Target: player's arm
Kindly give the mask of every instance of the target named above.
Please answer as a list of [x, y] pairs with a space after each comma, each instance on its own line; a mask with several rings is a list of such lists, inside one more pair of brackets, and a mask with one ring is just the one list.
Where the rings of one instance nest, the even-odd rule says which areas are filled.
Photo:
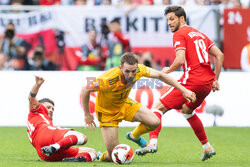
[[84, 112], [85, 118], [85, 129], [88, 125], [90, 129], [93, 128], [93, 130], [96, 126], [96, 124], [95, 124], [93, 115], [91, 115], [89, 108], [90, 93], [94, 91], [97, 91], [95, 90], [90, 86], [85, 86], [82, 88], [81, 95], [81, 100]]
[[176, 53], [176, 57], [173, 63], [170, 67], [164, 67], [162, 71], [167, 74], [172, 72], [176, 70], [180, 67], [181, 67], [181, 65], [185, 63], [185, 52], [187, 51], [183, 50], [177, 50]]
[[213, 45], [209, 50], [209, 54], [215, 57], [215, 71], [214, 71], [216, 76], [215, 77], [215, 81], [213, 83], [213, 91], [219, 90], [220, 89], [218, 81], [221, 70], [223, 63], [224, 59], [224, 55], [217, 46]]
[[192, 102], [196, 101], [196, 97], [195, 93], [189, 90], [184, 87], [173, 78], [161, 71], [153, 70], [155, 69], [150, 68], [150, 73], [149, 77], [152, 78], [156, 78], [161, 80], [167, 84], [172, 86], [181, 91], [183, 95], [188, 101], [192, 101]]
[[29, 101], [29, 109], [32, 110], [37, 109], [39, 105], [39, 103], [36, 98], [36, 96], [39, 90], [40, 86], [44, 83], [44, 79], [42, 77], [36, 76], [35, 75], [35, 80], [36, 82], [34, 86], [32, 88], [30, 92], [28, 97]]

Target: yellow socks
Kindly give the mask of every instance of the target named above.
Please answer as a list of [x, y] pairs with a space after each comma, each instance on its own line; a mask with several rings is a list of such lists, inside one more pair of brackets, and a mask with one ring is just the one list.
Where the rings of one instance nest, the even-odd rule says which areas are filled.
[[106, 158], [107, 151], [101, 154], [103, 155], [100, 156], [100, 160], [98, 161], [105, 162], [106, 161], [105, 156]]
[[136, 139], [138, 139], [141, 135], [149, 132], [152, 131], [152, 130], [144, 125], [145, 124], [140, 123], [132, 132], [132, 136]]

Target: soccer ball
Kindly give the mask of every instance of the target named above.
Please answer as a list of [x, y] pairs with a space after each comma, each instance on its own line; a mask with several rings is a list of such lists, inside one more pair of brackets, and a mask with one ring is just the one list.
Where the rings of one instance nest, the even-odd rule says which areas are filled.
[[128, 164], [132, 162], [134, 158], [134, 153], [131, 147], [125, 144], [120, 144], [118, 145], [113, 149], [112, 154], [112, 158], [113, 162], [117, 163], [118, 164]]

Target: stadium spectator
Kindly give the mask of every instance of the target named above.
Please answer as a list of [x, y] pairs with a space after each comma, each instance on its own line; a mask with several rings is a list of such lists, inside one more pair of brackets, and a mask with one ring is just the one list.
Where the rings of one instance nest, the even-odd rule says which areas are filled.
[[121, 2], [117, 3], [117, 6], [121, 7], [125, 7], [125, 15], [127, 15], [135, 9], [138, 8], [136, 7], [140, 5], [139, 4], [135, 2], [134, 2], [131, 0], [122, 0]]
[[171, 0], [162, 0], [162, 5], [170, 5], [171, 4]]
[[27, 127], [28, 136], [31, 143], [36, 150], [40, 158], [45, 161], [75, 161], [73, 162], [82, 161], [94, 161], [96, 158], [96, 152], [94, 149], [85, 147], [71, 147], [77, 145], [81, 145], [86, 144], [87, 140], [88, 140], [86, 136], [79, 132], [75, 131], [72, 129], [67, 129], [54, 126], [52, 121], [53, 117], [54, 109], [54, 102], [47, 98], [42, 99], [38, 101], [36, 98], [36, 96], [41, 86], [44, 82], [44, 78], [35, 75], [35, 83], [30, 92], [29, 97], [29, 107], [30, 111], [28, 116]]
[[75, 5], [79, 6], [80, 5], [87, 5], [87, 0], [76, 0], [75, 3]]
[[25, 41], [19, 38], [15, 35], [15, 27], [13, 23], [8, 23], [6, 27], [6, 28], [3, 39], [0, 40], [0, 52], [2, 52], [7, 56], [12, 68], [13, 68], [16, 70], [26, 70], [30, 67], [28, 67], [26, 51], [27, 51], [27, 43], [25, 43]]
[[11, 5], [15, 6], [19, 6], [23, 5], [23, 0], [11, 0]]
[[[137, 80], [142, 77], [158, 78], [180, 90], [183, 94], [186, 99], [190, 100], [195, 101], [195, 94], [181, 86], [179, 83], [162, 72], [149, 68], [144, 65], [140, 64], [138, 66], [138, 58], [134, 53], [129, 52], [122, 54], [121, 61], [121, 66], [113, 68], [105, 72], [99, 77], [83, 88], [81, 94], [83, 107], [85, 115], [85, 125], [90, 127], [88, 128], [95, 128], [94, 116], [90, 114], [89, 103], [90, 93], [97, 90], [97, 95], [96, 99], [95, 110], [100, 126], [102, 132], [103, 138], [107, 151], [99, 156], [97, 157], [101, 161], [112, 161], [111, 156], [112, 151], [115, 146], [119, 144], [118, 133], [118, 124], [123, 120], [132, 122], [136, 121], [141, 123], [137, 129], [141, 133], [146, 133], [158, 127], [160, 122], [156, 115], [155, 115], [146, 107], [128, 97], [131, 89]], [[141, 137], [136, 141], [140, 146], [144, 147], [146, 140]]]
[[88, 42], [81, 47], [82, 53], [81, 59], [80, 59], [78, 67], [78, 70], [89, 71], [96, 71], [101, 69], [101, 62], [102, 58], [101, 53], [101, 45], [97, 42], [96, 37], [97, 39], [97, 31], [94, 29], [90, 29], [88, 32]]
[[6, 55], [5, 54], [0, 52], [0, 71], [10, 70], [13, 69], [9, 67], [9, 63]]
[[36, 47], [32, 53], [31, 52], [31, 56], [28, 61], [30, 66], [29, 69], [32, 70], [37, 70], [50, 71], [57, 70], [57, 69], [56, 65], [51, 62], [52, 61], [46, 60], [44, 58], [44, 48], [41, 46], [36, 46]]
[[135, 3], [139, 5], [154, 5], [154, 0], [131, 0], [133, 4], [134, 3]]
[[[170, 6], [165, 9], [165, 15], [167, 19], [169, 27], [174, 34], [173, 37], [173, 42], [176, 53], [176, 57], [172, 65], [163, 69], [166, 74], [173, 72], [182, 65], [184, 73], [179, 82], [185, 87], [195, 92], [197, 96], [197, 100], [194, 102], [187, 101], [183, 96], [180, 91], [172, 87], [161, 97], [159, 102], [155, 106], [154, 112], [160, 120], [162, 115], [169, 110], [174, 109], [181, 110], [182, 115], [187, 119], [195, 134], [201, 143], [204, 151], [201, 160], [204, 161], [216, 154], [215, 151], [208, 141], [203, 125], [201, 121], [194, 111], [198, 107], [199, 107], [205, 98], [212, 90], [216, 91], [220, 89], [218, 80], [223, 62], [224, 56], [220, 49], [216, 47], [214, 43], [204, 34], [191, 27], [187, 26], [186, 21], [186, 14], [183, 8], [179, 6]], [[144, 148], [136, 150], [137, 155], [144, 155], [148, 153], [152, 153], [157, 152], [157, 141], [159, 133], [161, 129], [161, 125], [153, 131], [149, 133], [150, 139], [150, 144]], [[212, 71], [210, 64], [209, 55], [215, 56], [215, 72]], [[139, 137], [141, 135], [133, 131], [132, 134]]]
[[150, 67], [154, 69], [161, 70], [161, 67], [157, 65], [154, 61], [154, 57], [152, 52], [146, 51], [147, 52], [143, 52], [141, 56], [139, 58], [139, 64], [143, 64], [148, 67]]
[[242, 7], [245, 8], [249, 8], [250, 6], [250, 0], [241, 0]]
[[11, 0], [1, 0], [0, 3], [0, 5], [10, 5]]
[[107, 6], [112, 5], [112, 0], [101, 0], [101, 5], [103, 5]]
[[61, 5], [74, 5], [75, 1], [76, 0], [61, 0]]
[[[102, 28], [102, 32], [105, 37], [106, 34], [106, 36], [108, 35], [108, 46], [109, 54], [106, 60], [105, 68], [108, 69], [115, 67], [120, 65], [120, 62], [122, 54], [131, 50], [130, 45], [128, 34], [123, 34], [121, 28], [120, 19], [118, 18], [114, 18], [108, 25], [108, 29], [106, 30], [103, 29], [104, 27]], [[111, 32], [109, 35], [108, 34], [110, 32]]]

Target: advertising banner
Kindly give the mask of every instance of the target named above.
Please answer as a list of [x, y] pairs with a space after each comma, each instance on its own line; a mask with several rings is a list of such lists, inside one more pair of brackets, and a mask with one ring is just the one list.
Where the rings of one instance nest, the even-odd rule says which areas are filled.
[[[128, 34], [133, 52], [139, 52], [150, 51], [153, 53], [155, 62], [162, 66], [171, 65], [175, 57], [174, 50], [172, 46], [172, 35], [173, 35], [168, 26], [164, 13], [165, 6], [140, 6], [127, 14], [127, 7], [117, 7], [95, 6], [91, 7], [79, 6], [63, 6], [57, 7], [48, 7], [26, 13], [1, 13], [0, 18], [0, 35], [4, 33], [5, 26], [11, 21], [16, 25], [16, 30], [18, 35], [32, 45], [33, 49], [38, 44], [45, 45], [46, 53], [55, 56], [54, 52], [58, 51], [57, 46], [59, 45], [64, 48], [64, 53], [68, 62], [67, 70], [75, 70], [78, 59], [78, 53], [82, 45], [86, 43], [88, 39], [87, 32], [90, 28], [96, 28], [99, 33], [98, 40], [103, 42], [104, 38], [101, 34], [101, 25], [105, 23], [109, 23], [112, 19], [116, 18], [120, 19], [123, 32]], [[191, 8], [185, 8], [187, 15], [187, 24], [206, 34], [211, 40], [215, 42], [216, 36], [216, 17], [213, 8], [206, 6], [194, 6]], [[56, 58], [48, 58], [54, 62]]]
[[[84, 126], [84, 112], [81, 105], [80, 93], [83, 86], [86, 85], [91, 77], [97, 77], [103, 72], [44, 72], [1, 72], [0, 75], [1, 80], [0, 85], [0, 126], [26, 126], [27, 118], [29, 111], [28, 95], [35, 82], [35, 75], [44, 77], [45, 81], [39, 91], [37, 98], [40, 99], [46, 97], [51, 98], [55, 103], [55, 110], [53, 118], [54, 125], [59, 126]], [[205, 126], [213, 126], [215, 122], [217, 126], [250, 126], [250, 111], [248, 107], [250, 96], [250, 88], [249, 90], [250, 80], [249, 73], [231, 72], [222, 72], [220, 79], [220, 84], [221, 90], [217, 92], [211, 92], [209, 96], [204, 101], [201, 106], [196, 109], [196, 112]], [[134, 86], [131, 91], [129, 96], [133, 99], [141, 103], [151, 109], [161, 96], [169, 87], [158, 80], [145, 78], [141, 78]], [[189, 126], [188, 123], [179, 111], [173, 110], [169, 110], [163, 117], [163, 126]], [[90, 97], [90, 110], [95, 116], [94, 108], [96, 97], [96, 93], [92, 93]], [[134, 126], [138, 124], [136, 123], [125, 122], [120, 123], [120, 126]], [[218, 109], [223, 112], [215, 117], [213, 114], [207, 113], [212, 111], [216, 113]], [[176, 79], [177, 79], [182, 75], [177, 72], [170, 75]], [[95, 120], [98, 125], [97, 118]], [[238, 82], [244, 80], [244, 82]]]

